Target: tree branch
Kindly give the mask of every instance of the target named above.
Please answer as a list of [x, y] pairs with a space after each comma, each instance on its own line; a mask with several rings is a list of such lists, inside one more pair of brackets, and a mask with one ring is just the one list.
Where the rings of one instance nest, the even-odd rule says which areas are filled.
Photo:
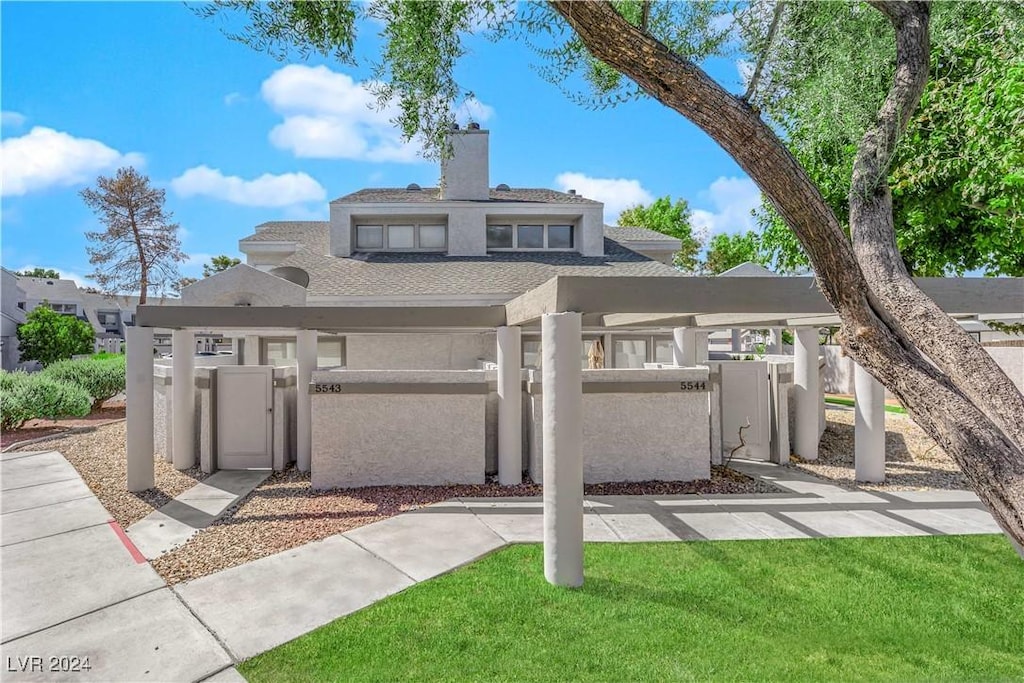
[[757, 63], [749, 84], [742, 98], [744, 101], [749, 102], [755, 92], [758, 85], [771, 47], [781, 21], [785, 3], [783, 0], [777, 0], [774, 8], [772, 21], [769, 28], [764, 49]]

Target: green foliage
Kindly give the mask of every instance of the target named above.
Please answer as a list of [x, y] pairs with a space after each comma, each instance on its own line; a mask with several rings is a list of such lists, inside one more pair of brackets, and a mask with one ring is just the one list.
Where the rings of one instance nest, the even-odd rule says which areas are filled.
[[1024, 336], [1024, 323], [1005, 323], [998, 321], [986, 321], [986, 325], [992, 330], [1015, 336]]
[[695, 273], [699, 267], [698, 254], [703, 245], [698, 237], [693, 234], [688, 203], [682, 199], [672, 202], [669, 195], [657, 199], [649, 206], [637, 205], [623, 211], [619, 217], [617, 225], [643, 227], [679, 239], [682, 243], [681, 248], [675, 255], [673, 260], [675, 265], [685, 272]]
[[73, 316], [59, 314], [49, 308], [45, 301], [26, 316], [26, 322], [18, 327], [17, 334], [22, 361], [37, 360], [45, 366], [57, 361], [69, 358], [73, 355], [91, 353], [93, 349], [94, 333], [92, 326]]
[[760, 249], [760, 236], [751, 230], [745, 233], [729, 234], [717, 234], [710, 240], [704, 266], [705, 271], [714, 276], [746, 262], [762, 263], [762, 257]]
[[545, 582], [541, 544], [513, 545], [470, 565], [416, 585], [238, 665], [247, 681], [850, 681], [1020, 680], [1024, 675], [1020, 636], [1024, 629], [1024, 573], [1012, 545], [998, 535], [950, 536], [655, 543], [589, 543], [585, 549], [586, 580], [580, 588], [568, 589]]
[[47, 376], [42, 373], [8, 372], [0, 371], [0, 426], [5, 430], [17, 429], [27, 421], [33, 419], [58, 419], [64, 417], [81, 417], [90, 413], [91, 401], [87, 392], [79, 386]]
[[18, 276], [50, 279], [60, 279], [60, 273], [53, 269], [37, 267], [30, 270], [21, 271], [16, 273]]
[[76, 385], [85, 390], [91, 398], [93, 409], [99, 409], [104, 401], [124, 391], [126, 382], [125, 367], [125, 357], [121, 355], [113, 355], [107, 358], [58, 361], [50, 365], [42, 373], [56, 380]]
[[[931, 74], [924, 95], [895, 153], [889, 181], [892, 188], [897, 245], [912, 274], [934, 276], [980, 269], [991, 275], [1024, 275], [1024, 145], [1019, 140], [1024, 121], [1024, 8], [1018, 3], [949, 2], [933, 4]], [[836, 3], [787, 3], [781, 34], [769, 54], [769, 79], [754, 100], [783, 133], [789, 146], [840, 219], [846, 221], [853, 159], [864, 131], [871, 125], [892, 81], [895, 54], [892, 28], [882, 15], [858, 4]], [[763, 247], [780, 273], [806, 269], [807, 261], [797, 240], [767, 204], [761, 213]], [[754, 30], [746, 31], [750, 41], [760, 35]]]
[[209, 264], [203, 264], [203, 277], [209, 277], [215, 274], [223, 271], [240, 264], [241, 260], [237, 258], [230, 257], [226, 255], [212, 256]]

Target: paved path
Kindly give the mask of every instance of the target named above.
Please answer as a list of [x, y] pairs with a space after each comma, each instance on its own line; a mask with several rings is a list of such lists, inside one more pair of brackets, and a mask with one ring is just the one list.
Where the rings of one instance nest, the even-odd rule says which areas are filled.
[[[538, 498], [456, 499], [408, 513], [169, 588], [157, 576], [64, 459], [52, 453], [10, 453], [2, 457], [3, 499], [3, 600], [2, 633], [5, 661], [32, 662], [29, 658], [55, 655], [88, 656], [93, 669], [74, 679], [101, 680], [242, 680], [231, 664], [281, 644], [415, 584], [472, 561], [511, 543], [542, 541], [542, 501]], [[753, 461], [733, 461], [735, 468], [772, 481], [787, 492], [761, 495], [592, 496], [585, 499], [585, 539], [592, 542], [620, 542], [992, 533], [999, 529], [972, 493], [963, 491], [875, 492], [845, 490], [801, 472]], [[73, 678], [41, 672], [5, 674], [5, 680], [46, 680]]]
[[[189, 610], [132, 546], [124, 541], [124, 534], [71, 466], [58, 452], [11, 452], [0, 459], [2, 487], [0, 570], [3, 576], [0, 634], [3, 644], [3, 680], [196, 681], [216, 673], [232, 675], [232, 659], [208, 629]], [[80, 657], [91, 668], [78, 672], [59, 672], [50, 665], [73, 664], [68, 660], [51, 662], [50, 657]]]
[[[173, 587], [183, 600], [219, 637], [235, 658], [249, 658], [415, 584], [472, 561], [510, 543], [542, 541], [542, 501], [538, 498], [484, 498], [452, 500], [411, 512]], [[986, 533], [997, 533], [999, 528], [970, 491], [939, 491], [888, 493], [848, 491], [800, 472], [764, 463], [736, 461], [734, 467], [772, 481], [789, 493], [752, 495], [594, 496], [586, 498], [585, 539], [591, 542], [626, 542]]]
[[126, 529], [128, 536], [146, 559], [153, 560], [185, 543], [194, 535], [211, 524], [268, 478], [272, 472], [265, 470], [237, 470], [216, 472]]

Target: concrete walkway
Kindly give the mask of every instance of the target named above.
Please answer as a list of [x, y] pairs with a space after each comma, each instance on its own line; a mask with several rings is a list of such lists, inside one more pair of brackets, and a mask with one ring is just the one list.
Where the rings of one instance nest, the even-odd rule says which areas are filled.
[[[538, 498], [467, 498], [447, 501], [168, 588], [94, 497], [71, 466], [57, 453], [14, 453], [2, 455], [2, 637], [5, 661], [18, 670], [5, 672], [5, 680], [85, 680], [242, 681], [232, 664], [281, 644], [415, 584], [475, 560], [510, 543], [542, 541], [542, 501]], [[733, 461], [735, 468], [771, 481], [787, 492], [761, 495], [592, 496], [585, 499], [585, 539], [592, 542], [621, 542], [993, 533], [1000, 530], [972, 493], [959, 490], [886, 493], [845, 490], [803, 473], [760, 462]], [[91, 670], [73, 675], [47, 671], [49, 655], [88, 657]]]
[[128, 536], [146, 559], [153, 560], [185, 543], [194, 535], [211, 524], [268, 478], [272, 472], [266, 470], [238, 470], [216, 472], [129, 527], [127, 531]]
[[[11, 452], [0, 459], [2, 487], [0, 570], [3, 576], [0, 635], [3, 645], [5, 681], [65, 680], [128, 681], [196, 681], [219, 672], [231, 676], [231, 658], [209, 630], [189, 611], [130, 543], [75, 470], [58, 452]], [[52, 667], [51, 657], [76, 657], [90, 669], [64, 673]]]
[[[411, 512], [173, 587], [180, 597], [218, 636], [233, 656], [244, 660], [418, 583], [477, 559], [508, 544], [542, 541], [542, 501], [538, 498], [483, 498], [452, 500]], [[586, 498], [585, 539], [591, 542], [622, 542], [998, 533], [998, 527], [972, 492], [942, 491], [887, 493], [848, 491], [799, 472], [760, 462], [733, 462], [734, 467], [772, 481], [789, 493], [752, 495], [594, 496]]]

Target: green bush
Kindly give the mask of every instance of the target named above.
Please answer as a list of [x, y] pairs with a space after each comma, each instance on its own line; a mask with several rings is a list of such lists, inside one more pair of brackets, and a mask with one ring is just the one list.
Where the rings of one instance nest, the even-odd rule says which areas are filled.
[[0, 427], [6, 430], [16, 429], [31, 419], [57, 419], [63, 417], [81, 417], [89, 414], [91, 406], [91, 398], [83, 388], [68, 382], [58, 380], [40, 373], [11, 372], [0, 372]]
[[92, 409], [98, 409], [104, 401], [125, 390], [125, 356], [110, 356], [106, 358], [58, 361], [47, 367], [42, 373], [56, 380], [68, 382], [84, 389], [92, 399]]

